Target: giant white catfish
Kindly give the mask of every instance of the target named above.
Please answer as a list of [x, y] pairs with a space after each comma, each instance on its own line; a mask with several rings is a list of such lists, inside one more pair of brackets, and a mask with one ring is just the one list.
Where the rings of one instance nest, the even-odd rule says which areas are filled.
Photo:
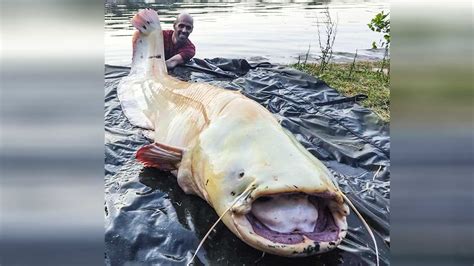
[[133, 56], [131, 73], [119, 83], [118, 94], [124, 112], [132, 124], [154, 131], [154, 143], [143, 147], [137, 153], [137, 158], [147, 166], [168, 170], [174, 173], [180, 186], [186, 193], [198, 195], [212, 206], [225, 224], [235, 235], [254, 248], [270, 253], [283, 256], [304, 256], [321, 253], [336, 248], [347, 233], [346, 217], [350, 210], [344, 202], [344, 195], [333, 183], [331, 174], [326, 167], [297, 141], [294, 136], [282, 127], [274, 116], [262, 106], [238, 92], [224, 89], [204, 83], [184, 82], [168, 75], [164, 59], [163, 37], [158, 16], [155, 10], [146, 9], [139, 12], [132, 20], [133, 26], [138, 29], [133, 38]]

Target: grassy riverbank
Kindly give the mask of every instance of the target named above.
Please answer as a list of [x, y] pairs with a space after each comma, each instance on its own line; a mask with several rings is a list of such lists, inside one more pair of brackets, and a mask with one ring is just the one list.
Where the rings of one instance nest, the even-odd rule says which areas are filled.
[[[355, 62], [354, 64], [350, 63], [330, 63], [321, 75], [318, 64], [296, 64], [291, 66], [312, 75], [318, 77], [345, 96], [353, 96], [357, 94], [364, 94], [369, 97], [359, 104], [372, 110], [380, 116], [384, 121], [389, 122], [390, 118], [389, 106], [390, 104], [390, 80], [389, 75], [381, 73], [375, 70], [380, 68], [382, 62]], [[386, 62], [384, 68], [389, 69], [389, 62]]]

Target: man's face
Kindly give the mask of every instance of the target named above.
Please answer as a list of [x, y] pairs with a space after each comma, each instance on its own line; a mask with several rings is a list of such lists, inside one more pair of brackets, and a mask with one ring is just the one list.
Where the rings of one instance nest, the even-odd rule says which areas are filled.
[[176, 33], [176, 39], [178, 40], [176, 41], [181, 43], [187, 40], [187, 39], [193, 30], [193, 22], [186, 18], [180, 18], [174, 25], [174, 29]]

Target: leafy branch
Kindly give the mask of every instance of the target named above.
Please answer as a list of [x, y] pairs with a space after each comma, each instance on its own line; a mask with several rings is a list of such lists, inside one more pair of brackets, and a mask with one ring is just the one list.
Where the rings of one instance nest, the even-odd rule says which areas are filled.
[[[376, 15], [371, 21], [369, 24], [367, 24], [370, 29], [375, 32], [380, 32], [384, 34], [383, 37], [385, 41], [381, 42], [381, 47], [388, 47], [390, 43], [390, 20], [389, 15], [390, 13], [385, 14], [382, 10], [380, 13], [376, 14]], [[375, 40], [372, 44], [372, 49], [376, 49], [378, 48], [375, 42]]]

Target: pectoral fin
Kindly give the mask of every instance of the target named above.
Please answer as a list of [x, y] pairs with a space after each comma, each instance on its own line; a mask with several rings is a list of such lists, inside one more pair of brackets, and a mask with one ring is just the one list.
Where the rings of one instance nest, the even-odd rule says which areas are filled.
[[158, 168], [162, 170], [177, 170], [178, 166], [182, 159], [183, 149], [176, 147], [174, 147], [159, 143], [155, 143], [144, 146], [138, 150], [136, 154], [136, 158], [146, 166]]

